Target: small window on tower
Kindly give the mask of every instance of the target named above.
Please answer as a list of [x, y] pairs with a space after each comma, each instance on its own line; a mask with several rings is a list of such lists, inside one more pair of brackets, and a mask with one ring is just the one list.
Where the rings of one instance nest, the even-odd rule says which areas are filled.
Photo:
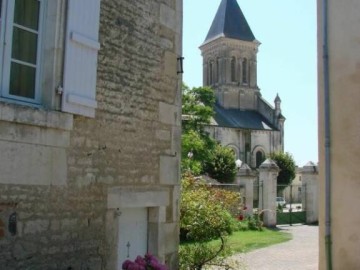
[[247, 84], [248, 82], [248, 62], [246, 58], [244, 58], [242, 62], [242, 80], [243, 84]]
[[214, 73], [213, 75], [214, 72], [213, 61], [210, 61], [209, 64], [209, 85], [212, 85], [214, 82], [213, 77]]
[[221, 59], [217, 58], [216, 65], [216, 80], [219, 84], [220, 80], [220, 60]]
[[236, 61], [235, 57], [232, 57], [231, 62], [231, 81], [234, 82], [236, 81]]

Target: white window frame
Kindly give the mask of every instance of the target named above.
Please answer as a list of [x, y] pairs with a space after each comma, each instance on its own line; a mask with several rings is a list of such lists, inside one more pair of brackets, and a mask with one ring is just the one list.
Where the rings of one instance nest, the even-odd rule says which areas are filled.
[[[2, 3], [1, 15], [2, 21], [1, 25], [0, 48], [1, 56], [0, 60], [2, 64], [0, 72], [1, 74], [1, 98], [13, 100], [27, 103], [40, 104], [42, 100], [41, 89], [41, 74], [42, 32], [45, 1], [39, 0], [40, 4], [38, 27], [37, 31], [14, 23], [14, 16], [15, 0], [3, 0]], [[30, 98], [9, 94], [11, 62], [19, 63], [23, 65], [30, 66], [36, 69], [35, 78], [35, 89], [34, 98]], [[37, 34], [37, 52], [36, 63], [35, 65], [17, 60], [11, 58], [13, 39], [12, 41], [13, 29], [15, 27]]]

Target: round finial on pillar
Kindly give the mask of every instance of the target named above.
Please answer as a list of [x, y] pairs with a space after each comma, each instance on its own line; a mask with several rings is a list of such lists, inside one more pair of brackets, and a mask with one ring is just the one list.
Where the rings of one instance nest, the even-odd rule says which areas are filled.
[[243, 163], [240, 159], [237, 159], [235, 162], [235, 164], [238, 171], [241, 167]]

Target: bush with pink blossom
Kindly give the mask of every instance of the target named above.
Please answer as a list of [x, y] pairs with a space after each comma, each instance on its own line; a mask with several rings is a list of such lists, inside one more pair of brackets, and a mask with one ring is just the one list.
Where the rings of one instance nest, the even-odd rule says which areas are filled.
[[136, 261], [126, 260], [122, 265], [122, 269], [125, 270], [168, 270], [168, 268], [164, 265], [158, 262], [158, 261], [155, 256], [152, 255], [148, 253], [143, 257], [139, 256], [134, 260]]

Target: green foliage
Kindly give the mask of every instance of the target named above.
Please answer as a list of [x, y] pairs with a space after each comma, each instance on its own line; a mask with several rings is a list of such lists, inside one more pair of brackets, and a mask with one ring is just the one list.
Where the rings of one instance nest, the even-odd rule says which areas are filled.
[[207, 87], [199, 87], [190, 89], [190, 88], [183, 84], [182, 103], [182, 114], [185, 119], [182, 124], [183, 126], [183, 130], [186, 134], [190, 129], [196, 131], [202, 134], [203, 130], [205, 124], [209, 124], [212, 116], [214, 115], [213, 107], [215, 103], [215, 97], [214, 92], [211, 88]]
[[235, 156], [233, 152], [230, 148], [224, 147], [220, 145], [217, 145], [214, 152], [212, 154], [211, 159], [207, 162], [205, 166], [205, 171], [213, 178], [217, 180], [222, 183], [232, 183], [234, 180], [236, 175], [236, 171]]
[[253, 216], [249, 216], [247, 219], [248, 229], [254, 231], [262, 231], [263, 229], [263, 223], [259, 214], [254, 214]]
[[[221, 146], [205, 132], [204, 127], [210, 123], [211, 117], [215, 114], [213, 109], [215, 101], [214, 91], [208, 87], [204, 87], [190, 88], [183, 84], [182, 103], [182, 114], [183, 118], [182, 125], [182, 160], [181, 164], [182, 172], [190, 171], [195, 175], [206, 173], [221, 182], [233, 182], [236, 173], [235, 158], [230, 150]], [[187, 156], [191, 151], [192, 157]]]
[[236, 217], [242, 205], [242, 201], [239, 193], [237, 192], [222, 189], [221, 187], [212, 186], [211, 193], [212, 191], [211, 202], [214, 203], [219, 203], [234, 217]]
[[191, 243], [180, 245], [179, 250], [179, 260], [180, 270], [189, 270], [187, 269], [195, 270], [202, 269], [205, 264], [218, 265], [224, 265], [224, 258], [230, 255], [230, 250], [225, 246], [225, 242], [219, 243], [213, 244], [215, 243], [203, 242], [194, 242], [196, 243]]
[[[208, 136], [208, 135], [204, 130], [204, 125], [209, 124], [212, 116], [214, 115], [213, 107], [215, 102], [215, 98], [213, 90], [208, 87], [200, 87], [191, 89], [185, 85], [183, 85], [182, 104], [182, 113], [183, 117], [182, 126], [182, 160], [181, 165], [183, 172], [190, 170], [195, 176], [204, 173], [204, 165], [209, 159], [211, 157], [211, 153], [216, 146], [216, 142]], [[191, 157], [187, 156], [190, 152], [193, 153]]]
[[236, 221], [227, 209], [232, 203], [240, 203], [240, 194], [231, 195], [235, 202], [230, 203], [230, 198], [225, 200], [229, 202], [220, 202], [218, 197], [230, 197], [230, 195], [224, 194], [219, 195], [222, 191], [215, 190], [199, 180], [195, 180], [192, 176], [188, 175], [182, 179], [182, 192], [180, 210], [180, 237], [182, 241], [189, 240], [203, 242], [217, 238], [221, 235], [226, 234], [231, 234], [236, 227]]
[[279, 176], [278, 174], [277, 181], [278, 188], [277, 191], [279, 192], [286, 188], [287, 186], [291, 184], [291, 183], [295, 177], [296, 171], [296, 165], [294, 160], [291, 154], [287, 153], [279, 152], [275, 153], [270, 154], [270, 158], [275, 161], [278, 166], [280, 169]]
[[[211, 155], [211, 152], [214, 147], [216, 143], [210, 138], [205, 136], [194, 130], [188, 130], [187, 132], [182, 134], [182, 140], [181, 138], [182, 148], [182, 160], [181, 162], [182, 172], [190, 170], [194, 175], [198, 175], [204, 172], [203, 168], [204, 166], [203, 164], [208, 160]], [[191, 151], [192, 157], [187, 156]]]

